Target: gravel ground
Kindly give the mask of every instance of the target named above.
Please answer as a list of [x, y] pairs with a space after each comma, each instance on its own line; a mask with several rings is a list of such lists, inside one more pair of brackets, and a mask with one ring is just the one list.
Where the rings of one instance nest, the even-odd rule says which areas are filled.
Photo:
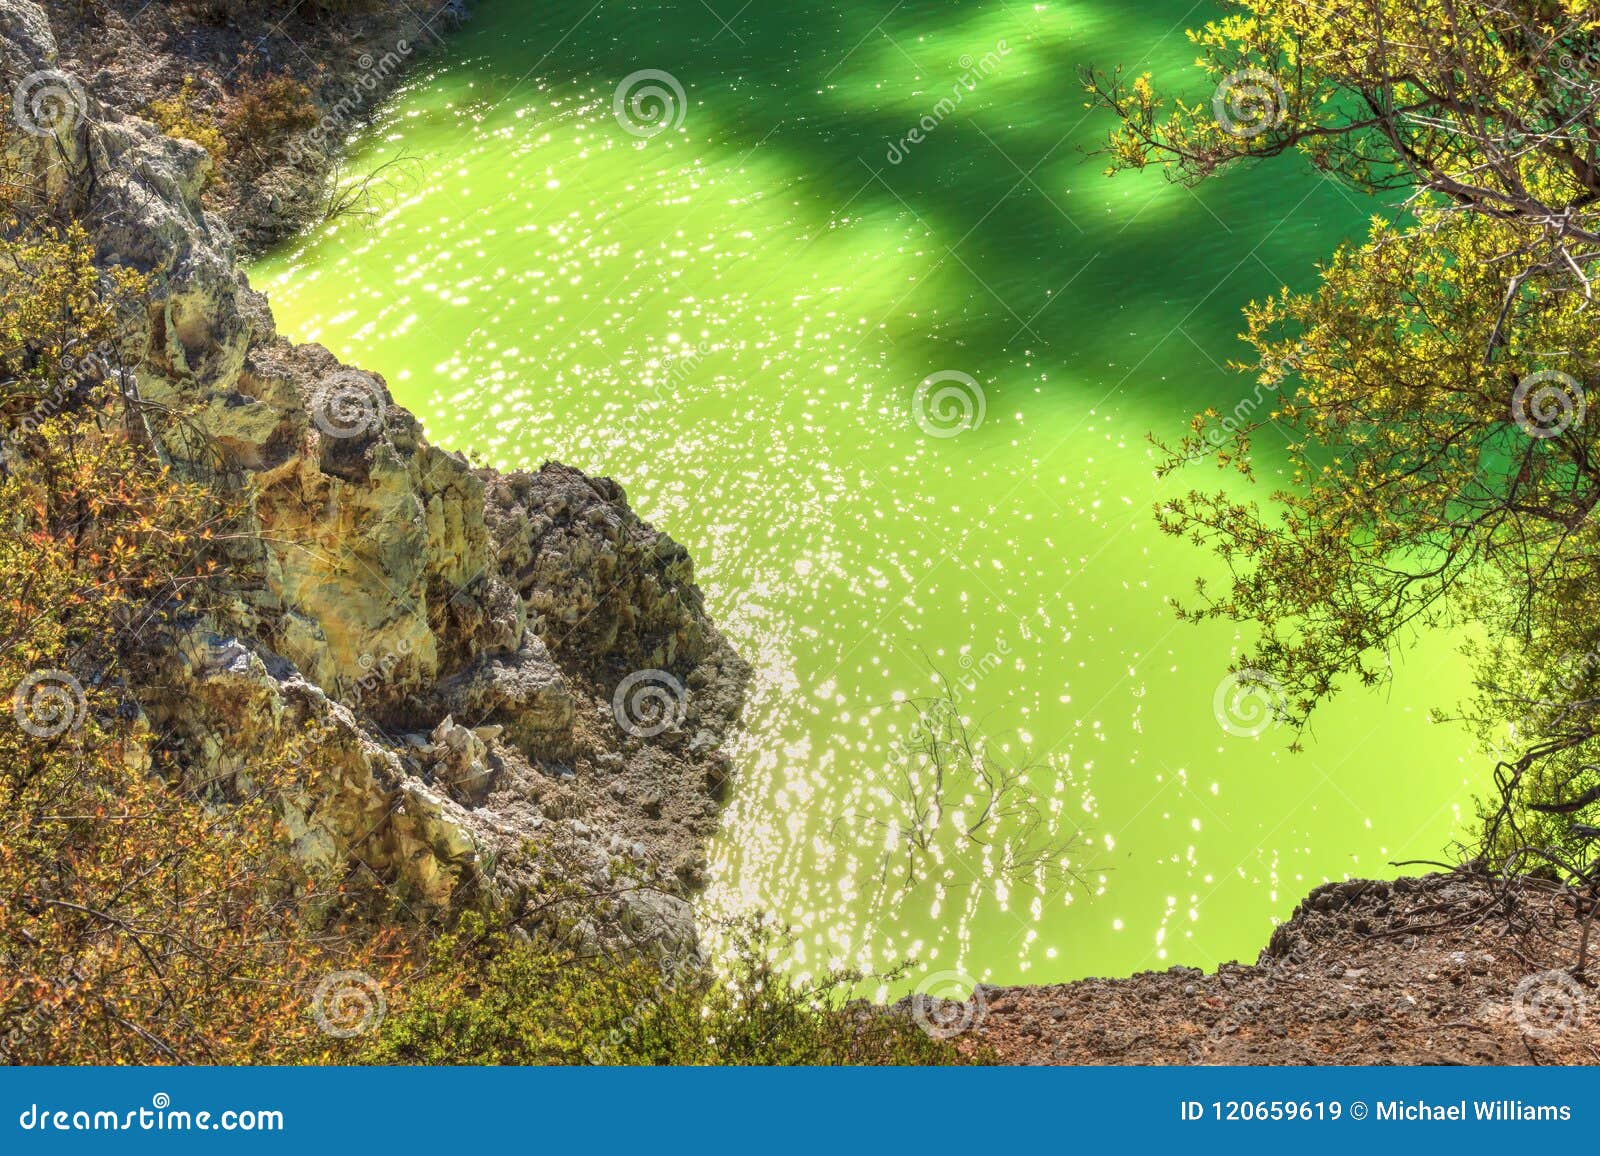
[[1507, 901], [1485, 879], [1454, 873], [1384, 882], [1353, 881], [1323, 886], [1307, 897], [1253, 966], [1227, 964], [1210, 974], [1189, 968], [1047, 986], [979, 989], [976, 1027], [964, 1038], [963, 1047], [987, 1046], [1005, 1064], [1600, 1064], [1600, 967], [1593, 959], [1600, 935], [1594, 936], [1587, 979], [1577, 972], [1584, 921], [1571, 896], [1531, 883]]

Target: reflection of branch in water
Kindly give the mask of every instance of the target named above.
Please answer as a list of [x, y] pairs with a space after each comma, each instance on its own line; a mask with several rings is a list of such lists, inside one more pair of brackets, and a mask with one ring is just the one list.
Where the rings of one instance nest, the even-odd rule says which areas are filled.
[[899, 703], [917, 713], [908, 737], [891, 749], [898, 782], [880, 794], [892, 816], [848, 813], [834, 823], [860, 821], [885, 831], [891, 846], [884, 859], [885, 877], [896, 845], [906, 853], [903, 886], [909, 888], [926, 876], [926, 861], [942, 862], [949, 853], [959, 858], [963, 849], [980, 848], [987, 859], [995, 856], [994, 873], [1010, 881], [1032, 881], [1041, 891], [1081, 879], [1068, 856], [1083, 842], [1079, 829], [1062, 836], [1057, 832], [1051, 804], [1031, 790], [1031, 777], [1047, 765], [1041, 762], [1009, 763], [994, 755], [959, 710], [959, 693], [941, 676], [941, 694]]

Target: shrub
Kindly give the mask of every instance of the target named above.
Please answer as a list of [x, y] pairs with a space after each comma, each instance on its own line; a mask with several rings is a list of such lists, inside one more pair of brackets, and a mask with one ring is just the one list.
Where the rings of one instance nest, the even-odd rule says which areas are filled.
[[726, 975], [697, 962], [663, 966], [640, 959], [616, 960], [535, 944], [518, 945], [471, 925], [436, 944], [429, 971], [395, 998], [392, 1013], [375, 1036], [343, 1059], [375, 1064], [401, 1064], [944, 1065], [981, 1061], [964, 1057], [952, 1043], [929, 1038], [911, 1018], [845, 999], [862, 976], [838, 971], [809, 986], [792, 981], [770, 962], [765, 936], [740, 937]]
[[197, 92], [193, 77], [185, 79], [179, 92], [171, 97], [152, 101], [148, 108], [149, 117], [169, 136], [189, 140], [203, 147], [212, 158], [215, 166], [221, 164], [227, 152], [226, 139], [210, 115], [197, 106]]
[[182, 780], [165, 759], [126, 688], [128, 641], [185, 613], [210, 582], [213, 544], [230, 529], [229, 511], [212, 494], [173, 476], [144, 446], [142, 418], [117, 389], [118, 296], [138, 292], [139, 278], [98, 272], [87, 236], [76, 228], [0, 236], [0, 417], [0, 527], [0, 846], [0, 1061], [30, 1063], [248, 1062], [300, 1054], [318, 1039], [303, 993], [328, 969], [352, 965], [381, 974], [389, 964], [368, 944], [313, 927], [300, 915], [309, 897], [280, 839], [277, 802], [284, 775], [273, 767], [257, 768], [248, 796]]
[[312, 129], [319, 121], [320, 115], [310, 90], [303, 84], [286, 75], [246, 81], [223, 123], [223, 130], [247, 173], [263, 171], [271, 165], [273, 155], [284, 147], [293, 138]]

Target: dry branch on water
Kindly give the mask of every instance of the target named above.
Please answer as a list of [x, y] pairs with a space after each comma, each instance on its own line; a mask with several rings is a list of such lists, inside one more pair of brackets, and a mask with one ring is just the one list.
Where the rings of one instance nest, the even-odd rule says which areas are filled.
[[978, 857], [988, 872], [1008, 882], [1029, 882], [1046, 892], [1081, 878], [1071, 856], [1084, 842], [1077, 828], [1063, 833], [1060, 803], [1034, 781], [1051, 770], [1045, 761], [1012, 762], [980, 733], [963, 711], [961, 692], [941, 675], [939, 694], [900, 701], [895, 706], [915, 714], [905, 739], [892, 745], [890, 773], [895, 781], [877, 792], [877, 806], [864, 813], [851, 812], [836, 819], [834, 828], [859, 822], [880, 831], [888, 848], [883, 865], [885, 880], [895, 851], [904, 854], [902, 887], [912, 887], [936, 865]]

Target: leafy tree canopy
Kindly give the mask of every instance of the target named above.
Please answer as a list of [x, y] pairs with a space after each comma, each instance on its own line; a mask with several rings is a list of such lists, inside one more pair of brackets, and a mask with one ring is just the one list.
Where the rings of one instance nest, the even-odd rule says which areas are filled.
[[1246, 337], [1265, 404], [1196, 415], [1190, 436], [1169, 449], [1168, 470], [1202, 455], [1251, 476], [1251, 439], [1268, 422], [1290, 434], [1291, 479], [1265, 502], [1197, 490], [1159, 510], [1163, 528], [1215, 550], [1231, 574], [1222, 588], [1202, 587], [1184, 615], [1257, 623], [1260, 640], [1241, 664], [1283, 684], [1285, 715], [1300, 726], [1340, 685], [1384, 680], [1390, 651], [1421, 627], [1477, 624], [1490, 641], [1477, 647], [1479, 698], [1469, 710], [1487, 742], [1506, 752], [1502, 783], [1517, 805], [1490, 828], [1499, 850], [1535, 843], [1563, 874], [1587, 874], [1590, 816], [1569, 804], [1600, 788], [1596, 746], [1600, 731], [1600, 452], [1600, 307], [1593, 300], [1600, 227], [1600, 4], [1573, 0], [1232, 0], [1229, 15], [1190, 34], [1215, 90], [1198, 104], [1161, 94], [1148, 77], [1089, 71], [1083, 77], [1092, 105], [1112, 110], [1120, 121], [1105, 145], [1111, 172], [1160, 164], [1178, 181], [1200, 181], [1231, 165], [1294, 152], [1328, 175], [1397, 202], [1397, 212], [1328, 260], [1312, 292], [1283, 291], [1246, 309]]

